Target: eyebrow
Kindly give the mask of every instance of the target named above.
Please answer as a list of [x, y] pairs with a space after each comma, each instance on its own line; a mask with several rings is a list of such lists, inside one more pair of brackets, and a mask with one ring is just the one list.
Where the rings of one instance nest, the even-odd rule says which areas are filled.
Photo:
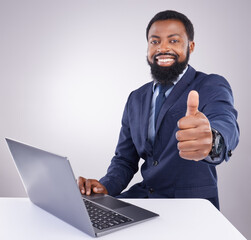
[[[180, 38], [180, 34], [175, 33], [175, 34], [168, 35], [168, 38], [170, 38], [174, 36], [179, 36]], [[148, 38], [160, 38], [160, 37], [156, 35], [152, 35]]]
[[172, 34], [167, 37], [169, 38], [175, 36], [179, 36], [180, 38], [180, 34], [175, 33], [177, 34]]
[[156, 35], [152, 35], [148, 38], [160, 38], [160, 37]]

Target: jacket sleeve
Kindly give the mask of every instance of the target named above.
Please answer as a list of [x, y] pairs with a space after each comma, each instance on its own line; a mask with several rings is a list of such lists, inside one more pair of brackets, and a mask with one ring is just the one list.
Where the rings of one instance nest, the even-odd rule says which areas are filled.
[[[212, 74], [205, 80], [199, 91], [200, 97], [200, 110], [206, 115], [209, 120], [211, 127], [219, 131], [223, 138], [225, 147], [224, 152], [221, 156], [222, 159], [218, 163], [222, 162], [224, 159], [228, 161], [233, 151], [236, 147], [239, 141], [239, 127], [237, 121], [237, 112], [234, 108], [234, 102], [231, 88], [227, 81], [223, 77], [216, 75]], [[208, 97], [202, 97], [206, 95]]]
[[116, 196], [122, 192], [127, 186], [136, 172], [138, 171], [138, 163], [140, 158], [138, 154], [132, 139], [130, 130], [129, 119], [128, 113], [131, 112], [127, 109], [129, 108], [130, 95], [128, 99], [127, 103], [125, 107], [122, 119], [122, 124], [119, 137], [118, 143], [116, 148], [115, 155], [112, 159], [106, 175], [99, 180], [107, 189], [108, 193], [112, 196]]

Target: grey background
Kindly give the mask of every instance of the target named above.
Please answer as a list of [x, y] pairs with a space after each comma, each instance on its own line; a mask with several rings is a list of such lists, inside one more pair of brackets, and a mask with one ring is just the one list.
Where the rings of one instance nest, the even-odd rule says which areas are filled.
[[[251, 220], [250, 162], [249, 151], [251, 147], [249, 137], [251, 132], [249, 126], [250, 106], [249, 102], [250, 88], [250, 42], [251, 32], [249, 14], [251, 10], [250, 0], [213, 0], [209, 1], [193, 0], [170, 1], [158, 0], [151, 1], [79, 0], [0, 0], [0, 167], [0, 197], [15, 197], [26, 196], [19, 176], [8, 151], [4, 137], [13, 138], [70, 158], [76, 176], [81, 175], [91, 178], [99, 178], [103, 176], [113, 155], [118, 137], [123, 109], [129, 93], [150, 80], [149, 68], [146, 62], [146, 50], [145, 27], [156, 12], [168, 9], [173, 9], [184, 13], [191, 19], [195, 28], [195, 51], [192, 55], [190, 63], [195, 69], [208, 73], [216, 73], [226, 77], [233, 89], [235, 100], [235, 106], [239, 113], [239, 123], [241, 131], [240, 143], [229, 162], [221, 164], [218, 168], [220, 202], [222, 212], [245, 237], [251, 238], [250, 224]], [[139, 172], [130, 185], [141, 179]]]

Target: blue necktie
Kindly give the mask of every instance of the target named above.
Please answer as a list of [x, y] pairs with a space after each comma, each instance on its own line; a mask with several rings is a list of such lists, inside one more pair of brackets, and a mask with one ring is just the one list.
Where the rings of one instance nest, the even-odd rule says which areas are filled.
[[159, 89], [159, 93], [156, 99], [155, 108], [155, 127], [156, 125], [157, 119], [162, 106], [166, 98], [165, 95], [166, 91], [173, 86], [173, 83], [168, 83], [167, 85], [162, 85], [160, 84], [158, 85]]

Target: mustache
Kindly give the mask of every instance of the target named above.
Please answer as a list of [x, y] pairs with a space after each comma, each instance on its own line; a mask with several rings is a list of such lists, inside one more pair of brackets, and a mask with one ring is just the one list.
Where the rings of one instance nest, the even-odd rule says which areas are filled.
[[155, 55], [154, 56], [155, 61], [157, 57], [160, 56], [172, 56], [176, 59], [174, 60], [177, 60], [179, 56], [176, 54], [167, 52], [165, 53], [159, 53]]

